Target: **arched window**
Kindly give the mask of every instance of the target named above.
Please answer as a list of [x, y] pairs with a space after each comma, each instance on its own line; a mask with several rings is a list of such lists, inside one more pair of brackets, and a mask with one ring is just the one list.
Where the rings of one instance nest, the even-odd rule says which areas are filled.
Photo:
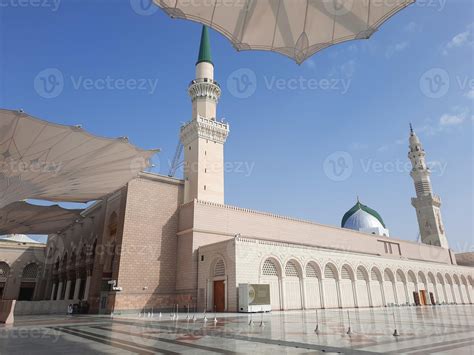
[[366, 270], [361, 266], [360, 265], [357, 269], [357, 280], [363, 280], [368, 281], [368, 275]]
[[214, 277], [218, 277], [225, 276], [225, 265], [223, 259], [219, 259], [216, 263], [214, 269]]
[[285, 267], [285, 276], [294, 277], [299, 277], [299, 273], [297, 267], [293, 261], [288, 261]]
[[396, 275], [396, 280], [397, 282], [401, 282], [405, 283], [405, 277], [402, 270], [398, 269], [400, 270], [397, 270]]
[[437, 279], [438, 283], [444, 285], [444, 280], [441, 274], [439, 273], [437, 273]]
[[22, 280], [28, 279], [29, 280], [35, 280], [37, 276], [38, 272], [38, 265], [34, 263], [30, 263], [23, 269], [22, 276]]
[[384, 274], [384, 280], [387, 281], [394, 282], [394, 277], [392, 271], [389, 269], [385, 269]]
[[7, 279], [10, 271], [10, 269], [9, 265], [5, 262], [0, 262], [0, 282], [6, 282]]
[[330, 279], [337, 279], [337, 272], [335, 266], [331, 264], [327, 264], [325, 268], [324, 273], [325, 278]]
[[414, 272], [410, 270], [408, 273], [408, 282], [412, 283], [416, 283], [417, 282], [416, 279]]
[[274, 276], [278, 276], [278, 271], [276, 266], [273, 260], [269, 259], [267, 259], [264, 263], [262, 269], [262, 273], [263, 275]]
[[353, 279], [352, 274], [352, 270], [348, 265], [344, 265], [341, 270], [341, 279], [347, 279], [351, 280]]
[[319, 274], [316, 268], [313, 264], [308, 264], [306, 267], [306, 277], [315, 278], [319, 278]]
[[382, 280], [381, 274], [379, 270], [377, 268], [373, 268], [371, 271], [371, 280], [376, 281], [377, 281], [381, 282]]

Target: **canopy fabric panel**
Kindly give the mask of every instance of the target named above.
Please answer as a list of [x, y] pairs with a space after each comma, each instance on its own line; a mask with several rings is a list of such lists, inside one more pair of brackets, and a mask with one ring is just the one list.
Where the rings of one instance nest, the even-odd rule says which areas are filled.
[[159, 150], [142, 150], [129, 143], [127, 138], [110, 139], [96, 136], [88, 133], [78, 126], [67, 126], [55, 124], [33, 117], [20, 111], [0, 109], [0, 208], [13, 202], [28, 199], [39, 199], [55, 201], [84, 202], [98, 199], [117, 190], [139, 174], [138, 173], [151, 165], [150, 158]]
[[65, 209], [57, 205], [45, 206], [34, 205], [23, 201], [19, 201], [10, 204], [0, 209], [0, 235], [9, 234], [54, 234], [70, 225], [80, 218], [82, 209]]
[[315, 53], [334, 44], [357, 39], [367, 39], [389, 18], [407, 6], [416, 1], [414, 0], [371, 1], [367, 0], [225, 0], [154, 0], [155, 4], [161, 8], [171, 17], [191, 20], [207, 25], [221, 33], [230, 40], [237, 50], [262, 50], [278, 52], [291, 58], [300, 63]]

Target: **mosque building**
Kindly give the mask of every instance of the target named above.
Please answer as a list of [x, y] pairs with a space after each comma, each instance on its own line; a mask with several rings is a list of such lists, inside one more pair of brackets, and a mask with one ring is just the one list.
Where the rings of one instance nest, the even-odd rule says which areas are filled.
[[[180, 179], [144, 172], [121, 189], [83, 210], [80, 220], [56, 235], [50, 235], [38, 271], [36, 287], [31, 299], [53, 302], [87, 300], [90, 313], [103, 313], [171, 309], [177, 304], [182, 308], [212, 311], [239, 311], [239, 285], [269, 284], [269, 301], [272, 310], [450, 304], [471, 304], [474, 299], [474, 268], [457, 265], [455, 254], [449, 247], [440, 211], [441, 200], [433, 191], [422, 145], [415, 132], [410, 130], [408, 155], [413, 167], [411, 173], [415, 186], [416, 197], [411, 200], [419, 222], [421, 243], [393, 238], [379, 213], [359, 201], [342, 216], [341, 228], [227, 205], [224, 193], [224, 146], [230, 131], [230, 124], [218, 121], [216, 112], [221, 90], [215, 78], [208, 31], [203, 27], [195, 78], [188, 87], [192, 105], [191, 120], [181, 127], [180, 137], [184, 152], [184, 177]], [[6, 273], [7, 264], [4, 260], [0, 265], [0, 277]]]

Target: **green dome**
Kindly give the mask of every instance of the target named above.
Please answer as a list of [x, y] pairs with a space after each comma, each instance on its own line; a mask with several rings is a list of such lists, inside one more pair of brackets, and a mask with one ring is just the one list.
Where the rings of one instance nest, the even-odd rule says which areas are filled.
[[346, 227], [346, 223], [349, 219], [352, 216], [358, 211], [360, 210], [365, 212], [378, 220], [383, 227], [386, 228], [385, 224], [382, 218], [377, 211], [376, 211], [365, 205], [361, 204], [358, 199], [357, 203], [356, 203], [350, 210], [345, 213], [342, 219], [341, 223], [341, 227], [345, 228]]

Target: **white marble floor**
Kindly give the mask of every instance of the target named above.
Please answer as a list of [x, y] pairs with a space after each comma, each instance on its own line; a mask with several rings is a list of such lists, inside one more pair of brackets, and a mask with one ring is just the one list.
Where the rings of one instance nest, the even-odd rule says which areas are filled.
[[[44, 354], [125, 353], [152, 354], [157, 353], [174, 354], [183, 353], [196, 354], [219, 353], [231, 354], [337, 353], [354, 354], [385, 353], [434, 354], [474, 354], [474, 306], [452, 306], [385, 308], [376, 309], [326, 310], [294, 311], [250, 315], [229, 313], [221, 314], [207, 314], [208, 321], [204, 321], [203, 314], [197, 314], [193, 322], [193, 315], [179, 314], [178, 319], [171, 319], [169, 313], [144, 317], [122, 315], [113, 317], [103, 316], [52, 316], [18, 317], [13, 327], [0, 327], [0, 354]], [[399, 336], [394, 336], [395, 328]]]

